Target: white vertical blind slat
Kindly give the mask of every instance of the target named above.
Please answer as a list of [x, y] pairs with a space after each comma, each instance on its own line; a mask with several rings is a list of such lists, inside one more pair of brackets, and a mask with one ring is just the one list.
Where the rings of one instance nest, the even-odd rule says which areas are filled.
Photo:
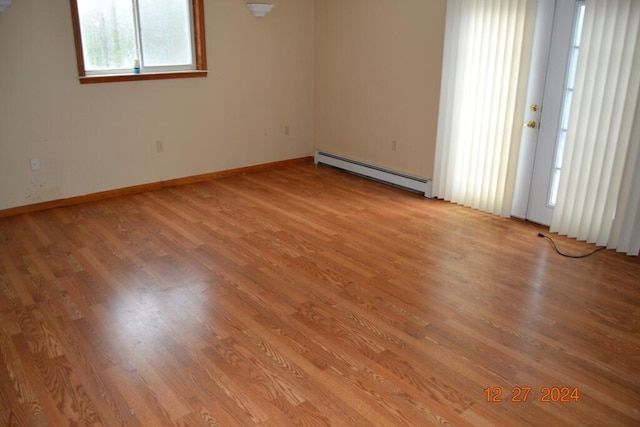
[[447, 4], [447, 16], [441, 99], [436, 154], [435, 173], [433, 187], [436, 196], [460, 204], [504, 216], [510, 215], [521, 128], [519, 121], [522, 117], [528, 76], [535, 3], [530, 0], [449, 0]]
[[640, 29], [640, 2], [633, 0], [587, 0], [583, 35], [565, 150], [565, 160], [551, 226], [553, 231], [633, 255], [638, 255], [640, 244], [640, 196], [638, 188], [640, 184], [639, 162], [640, 128], [637, 123], [638, 118], [640, 79], [640, 50], [638, 46], [638, 33]]

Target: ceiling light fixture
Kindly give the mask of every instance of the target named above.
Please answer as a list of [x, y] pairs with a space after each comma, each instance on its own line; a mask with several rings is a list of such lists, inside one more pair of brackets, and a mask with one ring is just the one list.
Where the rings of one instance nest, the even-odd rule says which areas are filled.
[[252, 14], [256, 17], [263, 17], [271, 11], [271, 10], [274, 6], [273, 4], [265, 3], [247, 3], [246, 5]]

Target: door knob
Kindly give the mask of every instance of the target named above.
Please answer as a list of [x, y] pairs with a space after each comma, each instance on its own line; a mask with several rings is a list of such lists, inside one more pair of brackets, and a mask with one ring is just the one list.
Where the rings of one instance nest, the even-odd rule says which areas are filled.
[[531, 128], [531, 129], [536, 128], [536, 122], [532, 120], [533, 121], [531, 121], [524, 123], [524, 126]]

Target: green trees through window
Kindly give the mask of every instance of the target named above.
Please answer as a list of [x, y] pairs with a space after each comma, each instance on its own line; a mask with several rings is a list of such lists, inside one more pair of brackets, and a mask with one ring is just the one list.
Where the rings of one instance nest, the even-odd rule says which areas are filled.
[[86, 71], [133, 69], [134, 60], [139, 58], [137, 51], [134, 26], [135, 18], [131, 0], [77, 0], [78, 12], [80, 19], [83, 52]]

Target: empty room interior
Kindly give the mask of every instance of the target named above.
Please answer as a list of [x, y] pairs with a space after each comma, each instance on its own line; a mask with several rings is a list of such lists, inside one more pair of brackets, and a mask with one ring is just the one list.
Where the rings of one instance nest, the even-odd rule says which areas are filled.
[[430, 426], [640, 426], [640, 5], [634, 0], [474, 0], [161, 0], [0, 0], [0, 425], [209, 426]]

